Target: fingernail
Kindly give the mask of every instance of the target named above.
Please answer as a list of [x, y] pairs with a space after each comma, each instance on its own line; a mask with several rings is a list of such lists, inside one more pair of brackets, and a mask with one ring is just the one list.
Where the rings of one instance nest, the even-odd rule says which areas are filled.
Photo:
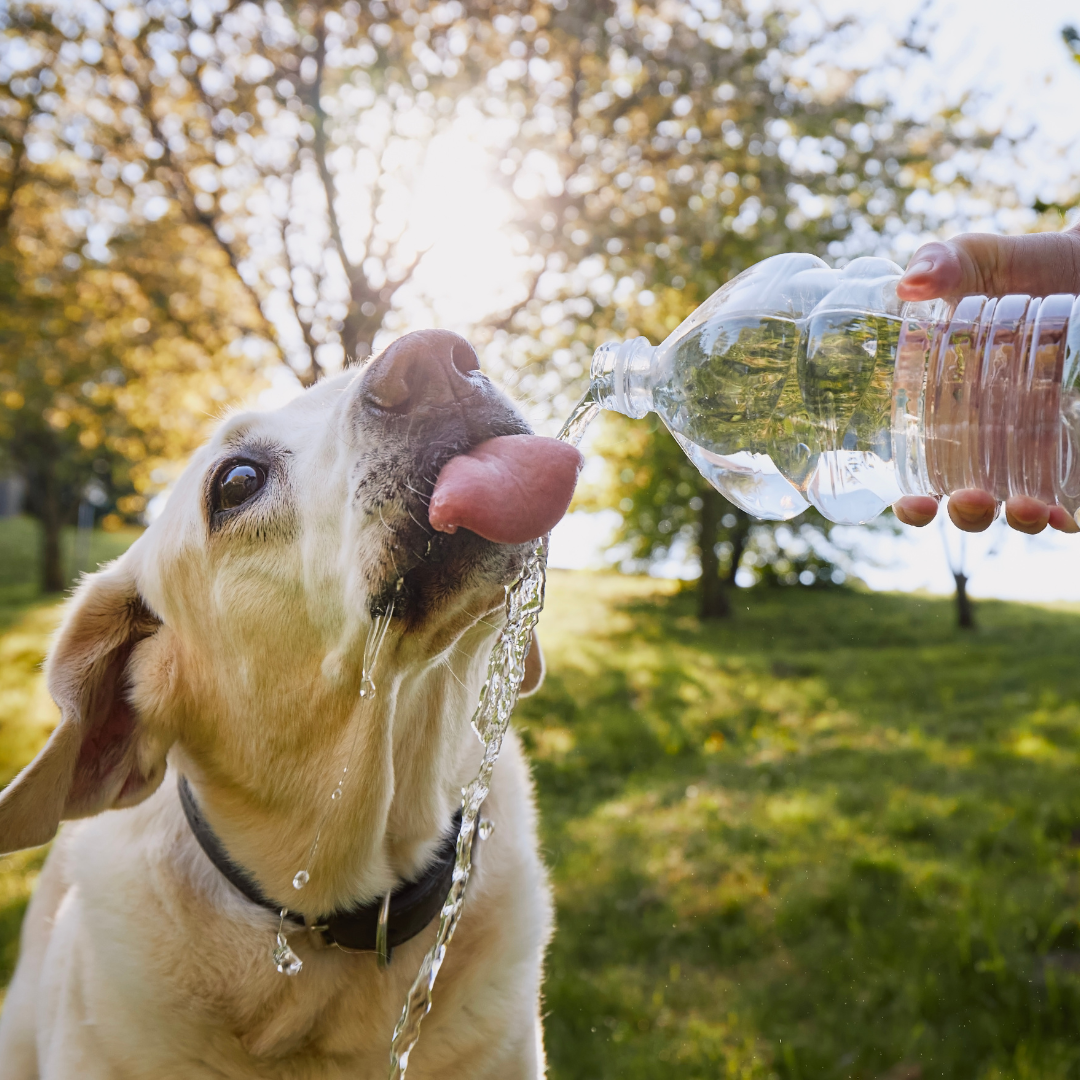
[[907, 268], [902, 276], [902, 280], [930, 273], [934, 268], [936, 264], [934, 260], [930, 259], [920, 259], [919, 261], [911, 265]]
[[953, 514], [965, 523], [971, 524], [975, 524], [985, 520], [990, 512], [990, 507], [975, 508], [969, 509], [956, 506], [952, 506], [951, 509]]
[[1015, 521], [1023, 525], [1028, 526], [1046, 522], [1049, 516], [1049, 508], [1041, 502], [1025, 497], [1021, 497], [1010, 501], [1007, 507], [1008, 512]]

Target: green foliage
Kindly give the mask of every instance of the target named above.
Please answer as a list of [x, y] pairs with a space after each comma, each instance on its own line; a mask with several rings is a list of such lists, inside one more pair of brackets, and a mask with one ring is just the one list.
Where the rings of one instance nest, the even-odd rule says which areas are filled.
[[1068, 25], [1062, 29], [1062, 38], [1075, 59], [1080, 63], [1080, 34], [1074, 26]]
[[222, 253], [195, 224], [165, 214], [160, 190], [144, 182], [147, 147], [130, 132], [133, 98], [110, 83], [99, 42], [71, 43], [79, 36], [74, 15], [61, 7], [20, 2], [0, 12], [0, 464], [25, 478], [28, 509], [43, 523], [43, 577], [49, 590], [63, 587], [58, 536], [90, 484], [108, 509], [130, 518], [142, 511], [148, 491], [162, 483], [161, 467], [190, 452], [205, 436], [207, 418], [251, 389], [258, 352], [242, 339], [262, 318]]
[[1070, 609], [983, 602], [975, 634], [955, 630], [950, 600], [802, 590], [740, 606], [730, 625], [702, 625], [675, 585], [643, 579], [553, 573], [541, 633], [549, 664], [547, 684], [518, 709], [518, 722], [532, 753], [541, 803], [543, 838], [556, 886], [558, 926], [546, 980], [547, 1042], [553, 1080], [670, 1077], [970, 1078], [1077, 1077], [1080, 1069], [1074, 1034], [1080, 1018], [1079, 803], [1074, 776], [1080, 757], [1080, 676], [1072, 659], [1080, 644], [1080, 615]]
[[[27, 478], [30, 510], [42, 517], [46, 491], [62, 507], [71, 508], [90, 479], [104, 486], [113, 506], [127, 516], [138, 512], [154, 483], [153, 470], [190, 452], [205, 435], [208, 417], [252, 388], [254, 372], [248, 357], [232, 349], [243, 323], [221, 315], [228, 294], [215, 296], [215, 252], [199, 248], [189, 229], [149, 229], [138, 238], [139, 251], [119, 249], [125, 266], [87, 266], [71, 253], [76, 244], [50, 221], [51, 209], [24, 198], [11, 226], [19, 230], [18, 242], [0, 247], [0, 434], [4, 456]], [[184, 319], [184, 308], [199, 308], [199, 313]]]
[[[839, 259], [914, 244], [921, 224], [906, 203], [915, 191], [941, 186], [932, 166], [962, 143], [976, 161], [983, 137], [959, 138], [946, 117], [921, 126], [891, 114], [887, 103], [863, 98], [859, 71], [839, 68], [833, 59], [857, 28], [827, 25], [814, 32], [778, 5], [602, 4], [568, 0], [564, 8], [505, 16], [518, 26], [524, 62], [536, 51], [563, 69], [547, 89], [523, 74], [506, 80], [506, 97], [524, 116], [509, 167], [517, 191], [535, 193], [522, 215], [522, 229], [534, 251], [548, 251], [535, 295], [511, 324], [532, 337], [534, 354], [569, 379], [580, 378], [592, 347], [614, 333], [661, 340], [720, 285], [755, 262], [782, 251], [812, 251]], [[539, 372], [521, 379], [525, 390], [541, 385]], [[970, 178], [954, 173], [953, 185], [959, 192]], [[545, 161], [549, 170], [542, 184], [535, 175]]]

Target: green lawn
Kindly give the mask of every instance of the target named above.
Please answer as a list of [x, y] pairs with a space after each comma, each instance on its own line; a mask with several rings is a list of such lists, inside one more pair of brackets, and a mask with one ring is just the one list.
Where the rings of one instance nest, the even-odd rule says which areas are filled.
[[[46, 691], [40, 669], [50, 637], [59, 619], [58, 597], [42, 597], [38, 585], [38, 532], [35, 523], [26, 518], [0, 519], [0, 785], [6, 784], [42, 745], [58, 720], [58, 713]], [[32, 886], [44, 858], [43, 851], [0, 857], [0, 988], [7, 984], [16, 961], [18, 930]], [[95, 532], [92, 536], [86, 570], [121, 554], [138, 534], [134, 529], [114, 533]], [[64, 536], [65, 566], [73, 565], [74, 530]]]
[[1080, 616], [1067, 610], [991, 602], [979, 604], [980, 630], [967, 636], [954, 629], [951, 601], [794, 589], [748, 595], [730, 624], [702, 626], [690, 597], [648, 580], [554, 573], [541, 632], [551, 666], [545, 690], [518, 709], [534, 757], [545, 845], [557, 893], [558, 925], [546, 982], [547, 1043], [557, 1080], [719, 1077], [1051, 1078], [1080, 1075], [1080, 669]]
[[[543, 816], [543, 839], [557, 894], [558, 922], [546, 983], [547, 1041], [553, 1080], [668, 1078], [1037, 1078], [1080, 1077], [1080, 786], [1073, 781], [1080, 750], [1080, 616], [1067, 609], [981, 602], [976, 634], [955, 631], [950, 601], [797, 589], [745, 594], [731, 623], [702, 626], [674, 585], [635, 578], [553, 572], [541, 632], [550, 667], [545, 689], [519, 707], [518, 723], [532, 751]], [[0, 764], [7, 772], [40, 741], [52, 717], [35, 669], [55, 614], [51, 608], [11, 598], [0, 582]], [[11, 971], [17, 926], [40, 856], [5, 859], [0, 880], [0, 979]]]

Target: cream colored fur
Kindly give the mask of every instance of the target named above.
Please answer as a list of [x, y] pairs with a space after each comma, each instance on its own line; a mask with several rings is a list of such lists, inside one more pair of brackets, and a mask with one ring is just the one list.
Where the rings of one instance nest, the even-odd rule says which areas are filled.
[[[366, 450], [349, 417], [358, 377], [343, 376], [319, 385], [277, 412], [233, 416], [187, 468], [161, 516], [121, 559], [80, 585], [48, 662], [48, 682], [64, 716], [47, 747], [0, 799], [0, 849], [42, 844], [69, 817], [47, 860], [24, 924], [20, 961], [0, 1019], [0, 1079], [11, 1080], [385, 1077], [392, 1029], [435, 926], [396, 951], [388, 971], [379, 971], [374, 957], [320, 947], [301, 929], [288, 935], [305, 967], [295, 979], [275, 972], [270, 957], [277, 920], [240, 896], [209, 863], [186, 824], [176, 793], [176, 776], [186, 774], [201, 806], [233, 858], [254, 873], [264, 890], [312, 916], [358, 898], [373, 899], [423, 868], [451, 820], [462, 786], [477, 768], [480, 748], [468, 725], [502, 606], [502, 582], [480, 582], [450, 595], [432, 618], [390, 632], [374, 673], [378, 693], [368, 702], [358, 696], [371, 589], [391, 573], [395, 553], [385, 538], [395, 507], [365, 512], [353, 495]], [[485, 810], [496, 829], [479, 847], [463, 918], [443, 966], [409, 1078], [536, 1078], [544, 1073], [539, 1007], [542, 958], [552, 919], [544, 870], [538, 854], [530, 778], [518, 742], [508, 738]], [[282, 463], [272, 494], [246, 531], [212, 534], [204, 508], [207, 476], [237, 445], [280, 446]], [[291, 889], [356, 732], [359, 749], [302, 893]]]

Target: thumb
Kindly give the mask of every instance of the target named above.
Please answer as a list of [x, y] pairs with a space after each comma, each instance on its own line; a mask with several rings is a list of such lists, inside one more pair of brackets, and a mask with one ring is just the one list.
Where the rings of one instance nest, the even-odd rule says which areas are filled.
[[897, 287], [897, 293], [901, 300], [921, 300], [979, 294], [993, 296], [1015, 293], [1044, 296], [1056, 293], [1080, 293], [1080, 229], [1074, 227], [1064, 232], [1008, 236], [974, 233], [960, 235], [947, 242], [930, 242], [917, 250]]

